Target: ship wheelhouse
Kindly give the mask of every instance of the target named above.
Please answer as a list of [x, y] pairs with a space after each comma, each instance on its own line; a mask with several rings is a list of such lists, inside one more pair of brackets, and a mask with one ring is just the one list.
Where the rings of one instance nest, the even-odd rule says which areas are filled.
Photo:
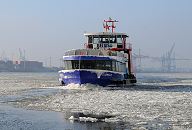
[[88, 33], [84, 34], [87, 38], [86, 48], [91, 49], [109, 49], [116, 48], [121, 49], [123, 50], [126, 46], [126, 38], [128, 37], [127, 35], [123, 33], [119, 33], [105, 32], [101, 32], [99, 33]]

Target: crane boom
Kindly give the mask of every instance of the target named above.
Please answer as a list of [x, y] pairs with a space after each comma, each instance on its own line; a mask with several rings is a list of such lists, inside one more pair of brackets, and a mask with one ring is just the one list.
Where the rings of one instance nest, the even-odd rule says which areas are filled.
[[169, 52], [168, 53], [168, 57], [172, 57], [171, 56], [173, 52], [174, 46], [175, 48], [175, 44], [174, 42]]

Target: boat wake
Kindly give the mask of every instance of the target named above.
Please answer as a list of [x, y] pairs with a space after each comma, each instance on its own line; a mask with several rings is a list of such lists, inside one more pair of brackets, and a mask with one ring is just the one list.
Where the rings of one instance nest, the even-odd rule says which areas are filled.
[[69, 84], [65, 86], [62, 85], [50, 87], [45, 87], [48, 88], [54, 89], [69, 90], [86, 90], [99, 89], [103, 89], [103, 87], [98, 85], [90, 84], [86, 83], [88, 84], [80, 84], [82, 85], [78, 84], [70, 83], [72, 84]]

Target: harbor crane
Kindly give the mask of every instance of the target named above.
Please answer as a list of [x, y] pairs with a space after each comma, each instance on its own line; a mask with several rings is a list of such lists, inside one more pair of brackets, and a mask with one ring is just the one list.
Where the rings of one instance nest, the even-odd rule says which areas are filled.
[[166, 51], [166, 55], [165, 53], [161, 58], [162, 66], [162, 71], [165, 72], [174, 72], [176, 69], [175, 54], [173, 54], [174, 46], [175, 48], [175, 44], [174, 42], [171, 48], [167, 53]]
[[139, 48], [139, 53], [137, 54], [133, 54], [133, 58], [137, 65], [136, 66], [136, 70], [140, 72], [143, 71], [144, 68], [142, 66], [142, 59], [151, 59], [151, 60], [160, 62], [161, 66], [161, 70], [159, 71], [164, 72], [176, 72], [176, 61], [191, 61], [192, 59], [180, 58], [175, 58], [174, 47], [175, 49], [175, 43], [173, 43], [173, 44], [170, 49], [171, 50], [168, 50], [165, 54], [164, 52], [163, 56], [159, 57], [150, 56], [146, 56], [142, 54], [141, 53], [140, 49]]
[[19, 47], [19, 53], [20, 61], [25, 61], [25, 50], [22, 51]]
[[151, 58], [149, 56], [143, 55], [142, 56], [141, 51], [139, 48], [139, 53], [137, 54], [133, 53], [133, 58], [136, 62], [137, 63], [136, 66], [136, 70], [139, 71], [139, 72], [143, 70], [142, 65], [142, 59]]

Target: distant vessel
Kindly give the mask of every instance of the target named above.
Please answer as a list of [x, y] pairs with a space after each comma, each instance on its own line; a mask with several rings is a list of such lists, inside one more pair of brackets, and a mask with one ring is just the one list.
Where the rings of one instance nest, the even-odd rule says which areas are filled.
[[[131, 51], [132, 51], [130, 43], [127, 49], [126, 38], [129, 36], [124, 33], [114, 33], [115, 24], [116, 20], [109, 19], [104, 21], [103, 27], [104, 25], [105, 32], [93, 33], [87, 33], [83, 34], [87, 37], [87, 41], [84, 49], [76, 49], [67, 51], [63, 57], [64, 63], [64, 69], [59, 71], [59, 80], [62, 85], [67, 85], [72, 83], [77, 84], [86, 84], [88, 83], [96, 85], [105, 86], [117, 85], [118, 86], [136, 83], [136, 78], [132, 71]], [[108, 31], [111, 29], [111, 32]]]

